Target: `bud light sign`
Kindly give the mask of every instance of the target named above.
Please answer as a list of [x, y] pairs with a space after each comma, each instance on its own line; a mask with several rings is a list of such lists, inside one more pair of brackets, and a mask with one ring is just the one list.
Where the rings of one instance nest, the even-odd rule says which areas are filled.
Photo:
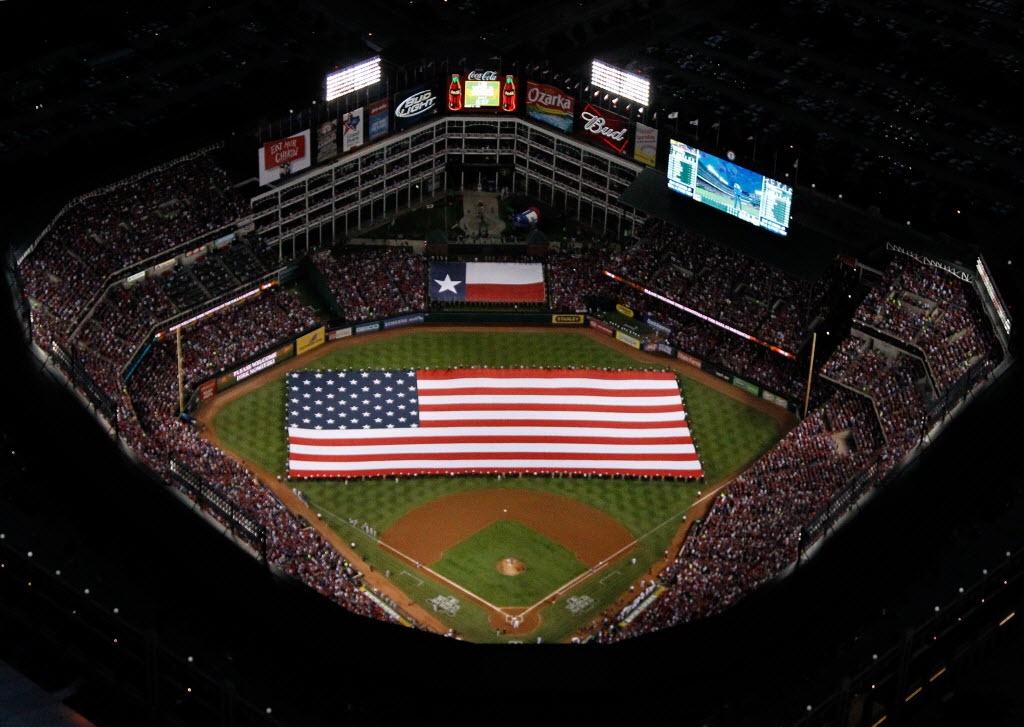
[[580, 114], [580, 127], [577, 132], [579, 136], [592, 143], [600, 146], [609, 148], [619, 153], [624, 153], [628, 145], [628, 126], [625, 118], [606, 110], [586, 104]]
[[395, 123], [396, 129], [405, 129], [420, 122], [437, 113], [437, 97], [433, 90], [425, 86], [420, 86], [395, 95]]
[[572, 96], [553, 86], [529, 81], [527, 85], [526, 102], [526, 112], [528, 116], [567, 132], [572, 132], [575, 100]]

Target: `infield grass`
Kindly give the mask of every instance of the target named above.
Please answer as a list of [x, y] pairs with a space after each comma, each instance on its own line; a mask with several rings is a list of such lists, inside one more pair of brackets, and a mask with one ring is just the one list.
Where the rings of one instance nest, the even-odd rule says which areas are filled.
[[[519, 522], [508, 520], [498, 520], [446, 550], [442, 558], [430, 566], [433, 570], [495, 605], [501, 607], [528, 607], [539, 601], [586, 570], [587, 566], [576, 558], [572, 552]], [[504, 575], [496, 568], [500, 560], [513, 556], [525, 565], [525, 569], [517, 575]]]
[[[694, 380], [679, 377], [693, 435], [705, 473], [705, 484], [670, 480], [627, 480], [615, 478], [545, 477], [506, 477], [500, 486], [540, 490], [582, 501], [620, 521], [640, 541], [630, 557], [611, 564], [595, 579], [588, 580], [544, 612], [540, 634], [547, 641], [563, 640], [610, 603], [664, 553], [684, 513], [703, 490], [746, 468], [782, 436], [772, 417]], [[302, 369], [387, 368], [448, 368], [456, 366], [561, 367], [632, 369], [664, 369], [659, 366], [645, 366], [622, 352], [573, 331], [444, 332], [421, 330], [387, 338], [368, 337], [365, 341], [304, 361]], [[409, 568], [359, 529], [365, 523], [381, 534], [402, 515], [438, 497], [496, 486], [493, 476], [291, 481], [309, 498], [315, 509], [379, 571], [389, 571], [391, 580], [422, 605], [437, 595], [461, 595], [432, 579], [417, 587], [414, 574], [398, 575]], [[279, 476], [286, 473], [285, 387], [283, 371], [271, 381], [222, 407], [212, 424], [225, 448]], [[503, 641], [488, 624], [485, 610], [461, 597], [462, 607], [454, 617], [438, 612], [438, 617], [470, 640], [485, 642]], [[594, 601], [576, 614], [566, 606], [567, 597], [586, 596]]]

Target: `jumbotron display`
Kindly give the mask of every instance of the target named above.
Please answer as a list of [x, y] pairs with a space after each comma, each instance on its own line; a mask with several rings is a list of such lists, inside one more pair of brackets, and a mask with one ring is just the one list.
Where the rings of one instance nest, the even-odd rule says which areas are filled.
[[675, 140], [671, 140], [668, 167], [668, 187], [674, 191], [780, 235], [787, 235], [792, 199], [792, 188], [784, 184]]

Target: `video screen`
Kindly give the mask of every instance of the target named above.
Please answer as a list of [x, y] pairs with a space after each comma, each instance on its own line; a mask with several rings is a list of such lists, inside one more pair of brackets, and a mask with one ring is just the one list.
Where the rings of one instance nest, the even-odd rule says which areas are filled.
[[501, 86], [499, 81], [485, 81], [467, 80], [464, 82], [465, 108], [499, 107], [501, 98]]
[[671, 140], [668, 167], [668, 188], [776, 234], [787, 235], [792, 199], [792, 187], [675, 140]]

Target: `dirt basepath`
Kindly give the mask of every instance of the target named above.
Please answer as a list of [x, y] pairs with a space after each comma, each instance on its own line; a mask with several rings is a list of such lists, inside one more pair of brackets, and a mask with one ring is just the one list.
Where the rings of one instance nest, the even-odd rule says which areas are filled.
[[[512, 329], [518, 332], [572, 332], [595, 341], [646, 365], [668, 368], [771, 416], [781, 435], [796, 425], [797, 419], [792, 413], [760, 398], [749, 394], [714, 376], [680, 360], [631, 348], [591, 328], [553, 328], [549, 326], [520, 326], [424, 325], [413, 329], [405, 328], [375, 333], [368, 337], [356, 336], [328, 342], [308, 354], [297, 357], [238, 384], [201, 405], [195, 415], [207, 439], [248, 468], [293, 512], [305, 518], [326, 541], [363, 573], [365, 584], [389, 598], [420, 626], [445, 635], [449, 628], [428, 611], [415, 603], [382, 574], [378, 572], [339, 535], [325, 523], [275, 474], [239, 457], [222, 446], [215, 430], [211, 425], [222, 407], [327, 353], [421, 330], [440, 333], [473, 331], [484, 332], [500, 332]], [[692, 523], [704, 515], [710, 507], [716, 494], [726, 488], [739, 472], [718, 483], [713, 483], [690, 508], [663, 559], [654, 564], [634, 585], [639, 592], [640, 581], [648, 582], [657, 577], [679, 550]], [[506, 623], [503, 615], [492, 612], [492, 625], [515, 634], [527, 634], [539, 625], [540, 609], [534, 609], [525, 615], [519, 627], [514, 629]], [[635, 596], [628, 590], [587, 627], [581, 630], [582, 637], [600, 627], [604, 620], [613, 617]], [[455, 543], [436, 524], [447, 520], [440, 519], [427, 532]], [[411, 565], [434, 562], [435, 558], [406, 559]], [[382, 540], [390, 545], [394, 538], [389, 529]], [[558, 542], [565, 543], [565, 535], [547, 536]], [[570, 518], [561, 518], [560, 527], [566, 527]], [[571, 500], [565, 500], [573, 505], [588, 507]], [[488, 493], [494, 489], [465, 495]], [[515, 609], [505, 609], [511, 616]], [[613, 549], [600, 555], [605, 558]]]
[[404, 515], [380, 536], [382, 542], [422, 563], [432, 564], [442, 558], [445, 551], [492, 523], [502, 520], [516, 521], [572, 551], [581, 562], [591, 566], [633, 542], [633, 536], [625, 527], [603, 512], [581, 502], [549, 493], [510, 487], [460, 493], [435, 499]]

